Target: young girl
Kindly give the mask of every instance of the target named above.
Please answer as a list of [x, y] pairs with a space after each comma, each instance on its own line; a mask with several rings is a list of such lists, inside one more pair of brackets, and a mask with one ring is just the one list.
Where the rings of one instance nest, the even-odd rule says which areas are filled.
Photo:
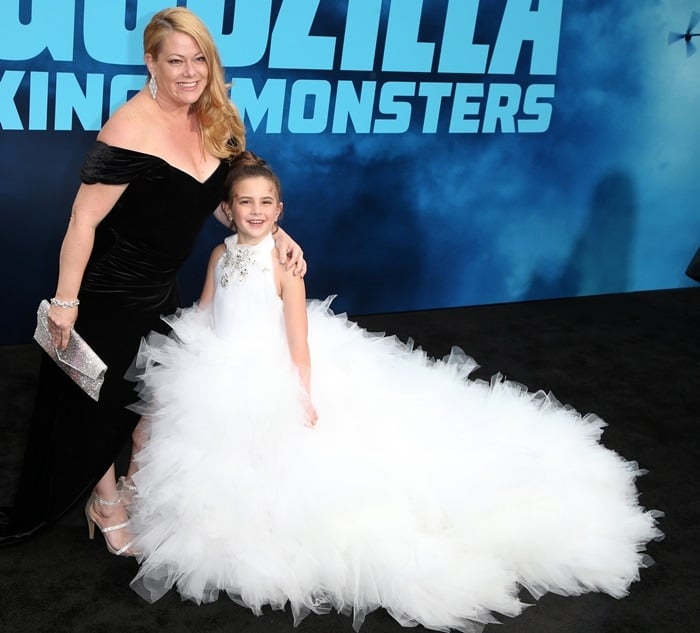
[[513, 617], [525, 607], [517, 595], [523, 586], [536, 598], [550, 590], [565, 595], [599, 590], [621, 598], [649, 560], [641, 552], [648, 541], [661, 536], [652, 513], [639, 507], [634, 481], [641, 471], [598, 443], [604, 423], [594, 415], [582, 416], [542, 392], [534, 393], [497, 377], [489, 383], [467, 379], [476, 364], [459, 350], [439, 362], [391, 337], [370, 334], [328, 308], [330, 301], [305, 303], [303, 280], [277, 264], [271, 235], [282, 212], [280, 184], [266, 163], [248, 152], [232, 160], [224, 204], [236, 233], [213, 251], [200, 303], [168, 319], [174, 333], [169, 337], [151, 335], [140, 352], [142, 411], [151, 415], [150, 438], [139, 455], [133, 518], [141, 567], [131, 586], [146, 599], [154, 602], [174, 585], [183, 597], [199, 603], [217, 599], [219, 590], [259, 614], [265, 604], [281, 609], [289, 602], [296, 624], [309, 612], [323, 613], [333, 609], [352, 614], [356, 630], [368, 612], [383, 606], [401, 625], [477, 632], [498, 613]]

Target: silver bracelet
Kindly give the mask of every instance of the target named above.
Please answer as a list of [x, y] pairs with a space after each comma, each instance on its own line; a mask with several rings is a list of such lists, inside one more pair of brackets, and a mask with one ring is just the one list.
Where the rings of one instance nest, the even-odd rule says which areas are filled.
[[62, 301], [54, 297], [50, 299], [50, 304], [56, 306], [63, 308], [73, 308], [77, 307], [80, 303], [79, 298], [71, 301]]

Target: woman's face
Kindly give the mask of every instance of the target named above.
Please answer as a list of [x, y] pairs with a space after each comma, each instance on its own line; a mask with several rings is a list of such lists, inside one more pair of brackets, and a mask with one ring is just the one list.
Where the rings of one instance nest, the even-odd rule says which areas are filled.
[[237, 231], [239, 244], [256, 244], [271, 231], [282, 210], [282, 204], [279, 200], [279, 195], [273, 182], [262, 176], [255, 176], [241, 179], [234, 185], [233, 194], [228, 206], [228, 210]]
[[146, 54], [145, 59], [150, 73], [155, 76], [158, 88], [157, 99], [161, 103], [179, 106], [194, 104], [199, 99], [208, 83], [209, 71], [206, 59], [193, 38], [181, 32], [173, 31], [163, 41], [157, 60], [151, 54]]

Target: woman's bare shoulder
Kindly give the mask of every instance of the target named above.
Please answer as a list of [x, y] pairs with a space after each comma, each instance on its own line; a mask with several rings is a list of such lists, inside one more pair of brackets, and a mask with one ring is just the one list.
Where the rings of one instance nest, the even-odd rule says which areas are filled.
[[143, 93], [139, 93], [117, 109], [104, 125], [97, 136], [98, 140], [110, 145], [139, 151], [143, 149], [147, 135], [149, 117], [145, 107]]

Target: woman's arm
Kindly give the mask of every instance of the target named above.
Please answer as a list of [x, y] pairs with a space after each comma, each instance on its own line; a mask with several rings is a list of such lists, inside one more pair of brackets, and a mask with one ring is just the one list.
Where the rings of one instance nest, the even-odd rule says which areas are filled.
[[303, 278], [307, 270], [307, 264], [303, 257], [303, 251], [299, 245], [282, 229], [278, 227], [273, 236], [280, 263], [285, 266], [286, 270], [291, 271], [293, 275]]
[[215, 219], [227, 227], [231, 229], [231, 219], [226, 213], [223, 207], [223, 203], [220, 203], [218, 207], [215, 209], [214, 214]]
[[280, 288], [280, 293], [284, 307], [285, 329], [291, 358], [298, 371], [301, 384], [306, 393], [307, 399], [307, 417], [309, 424], [315, 425], [318, 420], [318, 416], [311, 399], [311, 363], [308, 342], [308, 328], [305, 287], [302, 277], [286, 269], [280, 263], [276, 268], [276, 274]]
[[[84, 272], [94, 244], [95, 229], [113, 207], [128, 185], [82, 184], [79, 189], [74, 201], [71, 215], [61, 248], [59, 260], [59, 273], [55, 297], [61, 301], [72, 301], [77, 299]], [[78, 312], [77, 307], [69, 308], [52, 305], [49, 309], [49, 328], [55, 345], [60, 349], [65, 349], [70, 337], [70, 331], [76, 321]]]

